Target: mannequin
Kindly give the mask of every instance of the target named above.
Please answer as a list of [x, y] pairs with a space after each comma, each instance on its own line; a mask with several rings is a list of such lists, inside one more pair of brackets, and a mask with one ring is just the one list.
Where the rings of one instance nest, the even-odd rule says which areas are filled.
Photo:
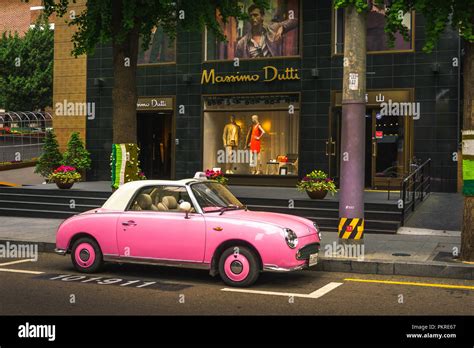
[[233, 174], [232, 165], [232, 153], [238, 148], [241, 128], [235, 123], [235, 115], [230, 115], [230, 123], [226, 124], [223, 131], [223, 143], [226, 154], [225, 173], [228, 174]]
[[247, 136], [246, 143], [248, 148], [250, 148], [251, 155], [251, 159], [250, 166], [252, 167], [256, 167], [256, 170], [252, 170], [252, 174], [262, 174], [261, 165], [261, 158], [260, 154], [261, 148], [261, 140], [262, 136], [266, 133], [265, 131], [259, 122], [259, 116], [255, 114], [251, 116], [252, 120], [252, 125], [249, 129]]

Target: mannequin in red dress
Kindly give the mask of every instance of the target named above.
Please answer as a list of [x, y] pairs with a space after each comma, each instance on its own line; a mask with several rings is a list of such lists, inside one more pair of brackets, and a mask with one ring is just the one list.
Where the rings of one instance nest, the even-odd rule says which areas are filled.
[[258, 115], [254, 114], [256, 115], [252, 115], [252, 125], [248, 132], [247, 137], [247, 147], [250, 148], [251, 161], [250, 164], [251, 167], [256, 167], [256, 170], [252, 170], [252, 174], [262, 174], [261, 167], [261, 158], [260, 154], [261, 148], [261, 137], [266, 133], [265, 131], [259, 122]]

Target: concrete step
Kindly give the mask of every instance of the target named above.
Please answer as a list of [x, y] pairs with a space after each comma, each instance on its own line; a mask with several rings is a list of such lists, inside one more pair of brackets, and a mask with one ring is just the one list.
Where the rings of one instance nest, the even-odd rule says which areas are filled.
[[40, 195], [56, 196], [77, 197], [102, 198], [107, 199], [111, 194], [111, 192], [95, 191], [89, 191], [69, 189], [70, 190], [50, 189], [39, 189], [32, 186], [31, 188], [19, 187], [0, 187], [0, 196], [5, 193], [5, 194], [9, 194], [13, 193], [17, 194]]
[[[332, 217], [339, 218], [339, 212], [337, 208], [289, 208], [269, 206], [253, 205], [248, 205], [249, 209], [260, 211], [268, 211], [287, 214], [291, 214], [301, 216], [312, 217], [316, 218], [323, 217]], [[397, 212], [391, 211], [365, 211], [365, 216], [366, 220], [372, 220], [376, 219], [379, 220], [396, 221], [400, 221], [401, 215], [401, 211]]]
[[71, 195], [71, 196], [66, 195], [60, 196], [49, 195], [43, 194], [36, 194], [10, 193], [0, 193], [0, 201], [23, 202], [52, 203], [59, 203], [70, 204], [71, 200], [74, 200], [75, 204], [94, 205], [98, 206], [102, 206], [106, 200], [105, 198], [91, 197], [84, 197]]
[[65, 202], [49, 203], [42, 202], [20, 201], [8, 201], [0, 200], [0, 208], [15, 209], [20, 209], [45, 211], [68, 212], [72, 214], [83, 212], [92, 209], [100, 207], [100, 205], [89, 205]]

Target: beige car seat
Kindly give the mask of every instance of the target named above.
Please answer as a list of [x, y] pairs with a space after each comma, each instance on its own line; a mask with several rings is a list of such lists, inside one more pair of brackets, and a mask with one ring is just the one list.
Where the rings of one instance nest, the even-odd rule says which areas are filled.
[[151, 196], [148, 194], [141, 194], [137, 197], [136, 201], [141, 210], [149, 210], [156, 211], [159, 209], [154, 205], [153, 205]]
[[177, 211], [178, 209], [178, 204], [176, 198], [173, 196], [164, 196], [161, 203], [167, 208], [167, 211]]

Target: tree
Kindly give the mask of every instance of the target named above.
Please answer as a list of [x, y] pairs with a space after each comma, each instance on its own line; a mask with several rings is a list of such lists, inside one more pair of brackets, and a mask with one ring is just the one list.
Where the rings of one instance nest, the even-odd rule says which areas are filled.
[[35, 26], [27, 31], [24, 37], [20, 37], [18, 33], [4, 32], [0, 38], [0, 106], [8, 110], [23, 111], [43, 110], [47, 107], [52, 105], [52, 87], [53, 67], [54, 33], [49, 27], [47, 20], [40, 17]]
[[[365, 147], [365, 125], [366, 103], [365, 99], [366, 91], [366, 17], [361, 8], [352, 3], [346, 5], [344, 16], [344, 60], [343, 81], [342, 106], [341, 147], [340, 180], [339, 216], [340, 220], [338, 231], [340, 241], [344, 243], [363, 243], [364, 219]], [[335, 3], [338, 9], [339, 4]]]
[[[88, 1], [86, 9], [81, 14], [76, 14], [72, 11], [68, 11], [68, 5], [77, 0], [43, 0], [46, 15], [54, 13], [62, 18], [67, 12], [70, 18], [69, 25], [77, 25], [77, 32], [73, 35], [74, 49], [72, 53], [76, 56], [82, 54], [92, 54], [98, 44], [112, 44], [114, 81], [112, 92], [113, 110], [113, 143], [136, 143], [136, 103], [137, 99], [136, 78], [137, 62], [139, 47], [139, 38], [142, 37], [144, 49], [149, 46], [152, 28], [157, 25], [161, 26], [166, 34], [172, 38], [176, 37], [177, 29], [199, 31], [203, 31], [205, 27], [223, 41], [224, 37], [216, 17], [216, 9], [220, 12], [225, 23], [230, 16], [243, 19], [248, 17], [236, 0], [118, 0]], [[267, 0], [254, 0], [259, 5], [268, 8]]]
[[[431, 52], [439, 38], [447, 26], [451, 26], [454, 30], [458, 31], [464, 45], [463, 70], [464, 87], [463, 130], [474, 130], [474, 7], [472, 0], [442, 0], [438, 1], [428, 0], [393, 0], [386, 17], [387, 21], [385, 30], [388, 34], [392, 43], [395, 31], [400, 31], [407, 38], [407, 30], [401, 23], [401, 18], [398, 14], [406, 13], [413, 10], [423, 15], [426, 20], [425, 28], [426, 32], [425, 44], [423, 48], [424, 52]], [[465, 261], [474, 261], [474, 197], [471, 193], [464, 197], [464, 211], [461, 241], [461, 259]]]
[[75, 167], [79, 171], [83, 171], [86, 169], [90, 169], [91, 164], [90, 153], [85, 149], [84, 144], [80, 137], [79, 132], [73, 132], [68, 142], [66, 151], [64, 152], [63, 157], [62, 163], [65, 165]]
[[57, 141], [55, 133], [51, 130], [46, 132], [45, 141], [43, 147], [43, 152], [38, 161], [36, 165], [35, 172], [46, 178], [58, 167], [61, 166], [62, 156], [59, 150], [59, 145]]

